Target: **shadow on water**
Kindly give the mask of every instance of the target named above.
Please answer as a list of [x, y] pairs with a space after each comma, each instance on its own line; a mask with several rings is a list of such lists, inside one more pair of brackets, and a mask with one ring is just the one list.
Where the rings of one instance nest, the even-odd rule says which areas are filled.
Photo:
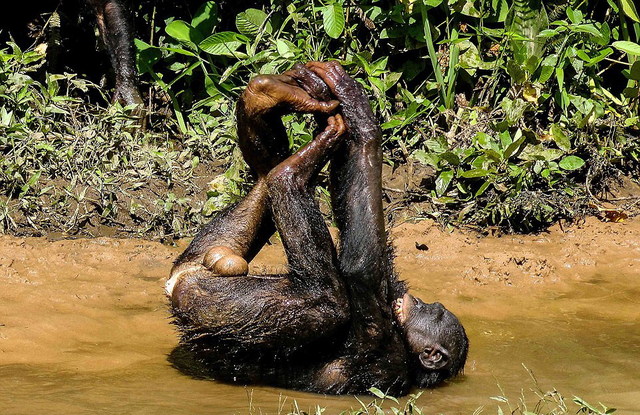
[[191, 350], [187, 345], [179, 345], [172, 350], [168, 355], [167, 360], [171, 365], [175, 369], [181, 373], [194, 379], [205, 380], [214, 380], [217, 378], [216, 371], [211, 369], [202, 359], [198, 359], [197, 354]]

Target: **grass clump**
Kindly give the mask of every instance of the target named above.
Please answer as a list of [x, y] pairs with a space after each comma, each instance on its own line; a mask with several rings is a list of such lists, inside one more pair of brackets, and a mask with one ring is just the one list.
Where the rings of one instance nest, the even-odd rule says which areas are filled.
[[[0, 185], [0, 225], [4, 231], [37, 232], [56, 227], [72, 233], [104, 224], [147, 236], [174, 237], [190, 234], [210, 214], [238, 198], [245, 183], [245, 166], [234, 148], [233, 103], [254, 74], [280, 73], [296, 62], [337, 59], [366, 88], [385, 135], [384, 156], [394, 178], [408, 165], [418, 165], [426, 176], [415, 186], [400, 185], [385, 193], [392, 209], [413, 207], [415, 215], [479, 228], [496, 227], [513, 232], [540, 231], [557, 221], [609, 209], [604, 202], [616, 178], [640, 179], [640, 18], [634, 2], [623, 0], [616, 2], [488, 0], [325, 2], [264, 0], [249, 8], [237, 2], [204, 2], [194, 10], [142, 1], [132, 10], [139, 37], [135, 40], [137, 65], [147, 97], [150, 129], [142, 133], [128, 108], [104, 109], [78, 101], [92, 95], [106, 103], [103, 89], [74, 75], [43, 75], [43, 56], [33, 51], [23, 52], [12, 43], [2, 52], [0, 114], [3, 176]], [[289, 116], [285, 119], [293, 149], [311, 140], [312, 118]], [[213, 179], [206, 195], [196, 196]]]
[[[556, 390], [544, 391], [538, 388], [537, 383], [534, 391], [535, 399], [528, 399], [523, 395], [515, 402], [504, 396], [490, 397], [494, 401], [498, 402], [498, 406], [494, 408], [480, 407], [474, 411], [472, 415], [477, 415], [494, 412], [499, 415], [509, 414], [514, 415], [563, 415], [574, 414], [597, 415], [609, 415], [615, 413], [617, 409], [607, 407], [601, 403], [594, 405], [581, 398], [575, 396], [569, 401], [560, 393]], [[411, 395], [401, 401], [373, 387], [370, 391], [376, 398], [367, 402], [355, 397], [359, 405], [357, 408], [341, 411], [339, 415], [379, 415], [383, 414], [404, 415], [421, 415], [431, 413], [417, 402], [423, 393], [419, 392]], [[323, 415], [327, 410], [319, 405], [307, 411], [301, 409], [296, 401], [291, 404], [291, 408], [287, 413], [284, 409], [282, 401], [278, 413], [285, 413], [289, 415]], [[249, 414], [254, 413], [254, 408], [250, 408]]]
[[[113, 234], [107, 228], [117, 229], [116, 234], [129, 234], [160, 238], [174, 238], [189, 235], [214, 209], [211, 204], [228, 203], [234, 196], [228, 187], [222, 193], [218, 187], [210, 189], [211, 199], [207, 202], [201, 195], [213, 173], [223, 173], [216, 161], [222, 156], [232, 160], [232, 147], [215, 145], [231, 126], [231, 116], [219, 119], [212, 125], [204, 125], [181, 142], [175, 141], [170, 120], [161, 128], [144, 131], [139, 128], [140, 120], [132, 115], [132, 109], [113, 106], [107, 109], [96, 106], [78, 98], [93, 93], [104, 96], [104, 91], [96, 85], [70, 74], [58, 75], [46, 74], [42, 80], [36, 79], [44, 56], [35, 51], [23, 51], [15, 43], [0, 52], [0, 231], [34, 235], [56, 232], [68, 235], [81, 234]], [[226, 173], [226, 182], [232, 184], [240, 179], [241, 170]]]

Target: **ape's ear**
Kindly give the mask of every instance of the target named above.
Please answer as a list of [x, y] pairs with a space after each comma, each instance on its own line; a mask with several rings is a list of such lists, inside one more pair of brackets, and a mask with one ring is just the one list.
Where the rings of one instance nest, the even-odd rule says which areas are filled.
[[424, 351], [420, 353], [419, 358], [422, 365], [425, 369], [434, 370], [441, 369], [445, 367], [449, 360], [449, 354], [447, 350], [443, 347], [439, 345], [432, 345], [427, 347]]

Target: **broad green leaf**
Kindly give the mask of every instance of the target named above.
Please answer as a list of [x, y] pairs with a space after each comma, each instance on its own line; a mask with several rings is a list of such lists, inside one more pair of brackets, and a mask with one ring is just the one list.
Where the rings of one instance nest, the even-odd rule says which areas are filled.
[[513, 125], [519, 121], [520, 121], [523, 116], [525, 111], [530, 107], [529, 103], [519, 98], [512, 100], [506, 97], [500, 104], [505, 114], [506, 119], [509, 125]]
[[544, 39], [538, 38], [539, 33], [548, 28], [549, 24], [547, 13], [542, 2], [513, 1], [505, 26], [512, 35], [509, 40], [510, 45], [515, 59], [520, 65], [524, 65], [530, 58], [538, 58], [544, 55], [543, 53], [545, 44]]
[[436, 180], [436, 192], [438, 196], [442, 196], [448, 188], [454, 176], [454, 172], [451, 170], [445, 170], [440, 173]]
[[38, 181], [40, 177], [42, 172], [41, 171], [37, 171], [37, 172], [33, 174], [27, 182], [21, 188], [21, 193], [20, 197], [27, 193], [30, 188]]
[[566, 11], [567, 16], [574, 25], [580, 24], [582, 21], [584, 17], [583, 13], [579, 10], [574, 10], [573, 8], [569, 7], [568, 7]]
[[634, 62], [629, 72], [629, 78], [633, 80], [640, 81], [640, 60], [636, 60], [638, 61]]
[[218, 88], [217, 88], [215, 79], [212, 76], [208, 75], [206, 77], [205, 75], [204, 83], [205, 89], [207, 93], [210, 97], [216, 97], [221, 95], [221, 94]]
[[236, 26], [239, 32], [247, 36], [256, 37], [262, 28], [267, 33], [272, 33], [273, 29], [271, 23], [267, 21], [268, 16], [264, 11], [254, 8], [250, 8], [245, 11], [240, 13], [236, 17]]
[[574, 170], [578, 169], [584, 165], [585, 161], [581, 158], [576, 156], [571, 155], [562, 159], [559, 163], [559, 165], [562, 169], [567, 170]]
[[559, 31], [555, 29], [544, 29], [546, 30], [542, 30], [537, 36], [539, 38], [545, 38], [552, 37], [560, 33], [559, 32]]
[[458, 44], [462, 52], [459, 57], [459, 66], [466, 69], [479, 69], [490, 70], [499, 66], [501, 62], [499, 60], [492, 62], [484, 62], [476, 46], [471, 42], [467, 40], [464, 40]]
[[520, 84], [524, 83], [527, 79], [527, 75], [524, 70], [523, 64], [519, 63], [515, 59], [511, 59], [507, 61], [506, 68], [507, 72], [511, 77], [514, 84]]
[[564, 90], [564, 69], [560, 67], [557, 67], [555, 73], [556, 71], [556, 76], [560, 90]]
[[489, 175], [490, 171], [485, 169], [474, 169], [470, 170], [464, 171], [458, 174], [459, 177], [470, 178], [474, 178], [485, 177]]
[[432, 8], [437, 7], [444, 1], [442, 0], [426, 0], [424, 1], [425, 5], [432, 7]]
[[572, 27], [574, 28], [572, 29], [577, 32], [587, 33], [592, 35], [596, 37], [601, 37], [602, 35], [598, 29], [592, 24], [583, 24]]
[[373, 62], [369, 65], [368, 74], [372, 76], [378, 76], [384, 73], [388, 63], [388, 57], [383, 57]]
[[145, 42], [139, 39], [134, 39], [134, 44], [138, 52], [136, 55], [136, 62], [137, 68], [140, 73], [146, 73], [151, 71], [154, 64], [161, 59], [162, 55], [161, 51]]
[[453, 8], [456, 12], [460, 13], [460, 14], [476, 18], [482, 17], [482, 13], [476, 8], [473, 0], [468, 0], [463, 2], [455, 2]]
[[201, 5], [194, 15], [191, 24], [201, 35], [206, 36], [210, 35], [215, 27], [219, 21], [218, 16], [218, 12], [216, 2], [208, 1]]
[[385, 92], [384, 85], [384, 84], [381, 79], [372, 77], [368, 77], [369, 82], [377, 89], [379, 93], [383, 94]]
[[506, 20], [509, 10], [509, 3], [505, 0], [499, 0], [494, 3], [499, 3], [494, 6], [493, 9], [497, 11], [497, 22], [503, 22]]
[[503, 157], [498, 151], [492, 149], [488, 149], [484, 151], [487, 157], [488, 157], [495, 162], [498, 163], [502, 161]]
[[514, 154], [520, 150], [522, 146], [525, 142], [527, 138], [526, 136], [522, 136], [522, 137], [515, 141], [510, 144], [505, 150], [503, 156], [504, 159], [507, 160]]
[[446, 161], [450, 164], [456, 166], [460, 164], [460, 160], [458, 156], [452, 152], [451, 151], [447, 151], [441, 154], [440, 155], [441, 159], [445, 160]]
[[478, 132], [476, 135], [476, 141], [478, 145], [482, 148], [486, 149], [490, 149], [491, 147], [492, 137], [487, 134], [483, 132]]
[[476, 192], [475, 195], [475, 197], [477, 197], [481, 196], [492, 183], [491, 181], [485, 181]]
[[564, 133], [559, 125], [554, 123], [551, 127], [550, 132], [551, 132], [551, 136], [553, 140], [559, 148], [565, 151], [571, 151], [571, 143], [569, 139], [565, 133]]
[[631, 99], [636, 98], [639, 96], [639, 88], [637, 87], [628, 87], [623, 90], [623, 96], [624, 96]]
[[369, 390], [369, 392], [377, 397], [382, 399], [385, 398], [386, 395], [380, 389], [373, 387], [372, 386]]
[[394, 128], [403, 124], [403, 121], [398, 119], [393, 119], [389, 121], [382, 124], [381, 123], [381, 128], [384, 130]]
[[521, 135], [520, 129], [519, 128], [512, 139], [511, 135], [509, 131], [504, 131], [499, 133], [498, 137], [500, 142], [501, 147], [495, 147], [494, 145], [494, 149], [506, 148], [512, 143], [514, 138], [517, 140]]
[[526, 161], [533, 161], [537, 160], [552, 161], [558, 159], [564, 155], [564, 151], [557, 149], [550, 149], [545, 147], [541, 145], [528, 145], [519, 153], [519, 158]]
[[441, 153], [447, 150], [448, 149], [448, 145], [445, 138], [439, 137], [438, 138], [425, 140], [425, 144], [429, 150], [430, 150], [437, 153]]
[[471, 167], [476, 168], [485, 168], [485, 164], [486, 165], [490, 164], [490, 162], [486, 155], [482, 155], [477, 157], [470, 163]]
[[213, 55], [234, 56], [234, 54], [241, 45], [249, 41], [246, 37], [233, 32], [219, 32], [212, 35], [203, 40], [199, 45], [202, 50]]
[[591, 59], [587, 66], [592, 66], [600, 62], [614, 52], [612, 48], [608, 47], [600, 52], [597, 56]]
[[438, 166], [438, 162], [440, 161], [440, 157], [437, 155], [432, 153], [428, 153], [423, 150], [417, 150], [412, 153], [412, 157], [421, 163], [426, 165], [430, 165], [437, 168]]
[[635, 5], [635, 1], [633, 0], [620, 0], [621, 5], [622, 3], [622, 8], [625, 14], [633, 20], [637, 22], [640, 22], [640, 16], [639, 16]]
[[622, 51], [631, 55], [638, 56], [640, 56], [640, 45], [634, 42], [628, 41], [617, 41], [612, 43], [612, 46]]
[[167, 25], [165, 29], [166, 33], [173, 38], [181, 42], [194, 46], [202, 41], [202, 34], [189, 24], [181, 20], [175, 20]]
[[384, 76], [384, 82], [385, 92], [398, 83], [402, 76], [402, 72], [390, 72]]
[[283, 39], [278, 39], [276, 42], [276, 47], [279, 54], [284, 58], [288, 59], [293, 58], [298, 51], [297, 47], [291, 42], [287, 40]]
[[341, 35], [345, 27], [345, 19], [344, 10], [342, 6], [338, 3], [334, 3], [329, 5], [322, 8], [323, 20], [323, 26], [325, 31], [330, 38], [337, 39]]
[[544, 83], [550, 79], [554, 72], [555, 67], [551, 66], [542, 66], [541, 68], [540, 75], [537, 82]]

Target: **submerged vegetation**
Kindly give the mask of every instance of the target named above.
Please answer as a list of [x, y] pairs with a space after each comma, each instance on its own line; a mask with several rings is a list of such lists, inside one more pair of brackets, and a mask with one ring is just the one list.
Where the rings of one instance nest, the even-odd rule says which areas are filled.
[[[134, 12], [138, 35], [135, 41], [138, 67], [149, 104], [147, 130], [142, 130], [131, 108], [100, 108], [85, 97], [90, 96], [103, 107], [108, 101], [106, 91], [79, 75], [47, 73], [47, 55], [40, 48], [22, 49], [12, 42], [0, 47], [0, 225], [4, 232], [37, 233], [60, 229], [69, 234], [99, 232], [102, 225], [150, 237], [171, 238], [189, 235], [214, 212], [239, 199], [248, 174], [235, 146], [234, 102], [250, 78], [257, 73], [280, 73], [299, 61], [337, 59], [365, 85], [385, 133], [385, 160], [394, 175], [401, 175], [403, 165], [416, 166], [425, 174], [418, 185], [386, 193], [393, 206], [417, 206], [412, 214], [480, 227], [495, 226], [510, 231], [537, 231], [553, 223], [603, 209], [608, 187], [619, 177], [640, 179], [640, 19], [634, 0], [581, 1], [461, 0], [344, 1], [334, 0], [311, 2], [270, 0], [248, 9], [237, 4], [206, 2], [190, 12], [157, 9], [153, 2], [142, 2]], [[309, 117], [288, 116], [291, 147], [296, 147], [311, 139], [312, 124]], [[613, 208], [615, 219], [638, 211], [638, 199], [629, 198], [626, 206]]]

